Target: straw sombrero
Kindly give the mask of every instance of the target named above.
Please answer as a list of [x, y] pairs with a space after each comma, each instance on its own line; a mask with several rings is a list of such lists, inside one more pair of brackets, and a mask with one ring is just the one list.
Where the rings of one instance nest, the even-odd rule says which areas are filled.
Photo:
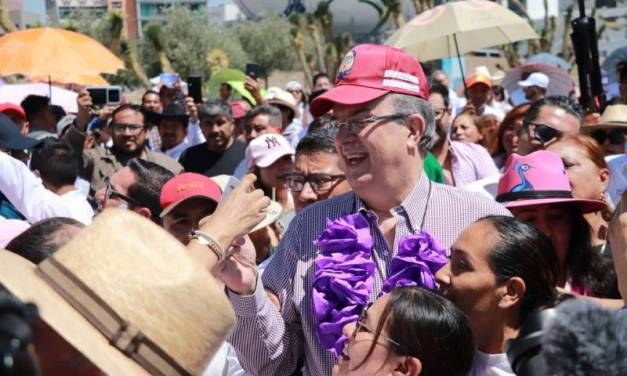
[[584, 127], [583, 130], [584, 133], [590, 133], [594, 131], [599, 129], [614, 128], [627, 128], [627, 105], [622, 104], [613, 105], [607, 106], [597, 124], [589, 125]]
[[35, 303], [39, 308], [42, 319], [54, 330], [102, 371], [112, 375], [184, 375], [200, 373], [221, 344], [234, 322], [234, 314], [221, 286], [202, 265], [186, 253], [185, 249], [178, 241], [152, 222], [128, 210], [108, 209], [94, 219], [93, 224], [82, 231], [61, 249], [37, 266], [17, 255], [7, 251], [0, 251], [0, 284], [23, 301]]

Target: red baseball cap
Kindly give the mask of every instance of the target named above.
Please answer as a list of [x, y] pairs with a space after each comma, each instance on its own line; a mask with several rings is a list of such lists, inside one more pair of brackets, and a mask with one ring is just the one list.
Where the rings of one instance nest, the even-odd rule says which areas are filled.
[[386, 45], [364, 44], [356, 46], [344, 56], [336, 77], [336, 87], [319, 96], [311, 103], [310, 110], [313, 116], [320, 116], [332, 109], [334, 104], [353, 105], [367, 103], [391, 92], [416, 96], [427, 100], [429, 95], [428, 82], [420, 65], [417, 60], [405, 51]]
[[489, 88], [493, 87], [492, 86], [492, 81], [490, 77], [480, 72], [471, 75], [467, 77], [466, 82], [467, 89], [478, 84], [482, 84], [487, 86]]
[[162, 218], [183, 202], [192, 198], [205, 198], [217, 204], [221, 198], [221, 190], [218, 184], [211, 179], [203, 175], [195, 173], [183, 173], [173, 178], [166, 182], [161, 191], [160, 198], [160, 205], [162, 210], [160, 217]]
[[13, 113], [18, 115], [24, 119], [26, 119], [26, 115], [24, 110], [21, 106], [10, 103], [3, 103], [1, 104], [0, 105], [0, 113]]
[[240, 119], [246, 116], [246, 114], [251, 108], [250, 104], [248, 102], [241, 100], [234, 100], [229, 103], [231, 107], [233, 116], [233, 119], [236, 120]]

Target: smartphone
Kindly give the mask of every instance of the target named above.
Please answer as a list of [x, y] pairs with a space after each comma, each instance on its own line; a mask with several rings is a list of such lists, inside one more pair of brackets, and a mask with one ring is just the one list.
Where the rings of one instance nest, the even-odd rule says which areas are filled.
[[250, 77], [254, 79], [259, 79], [260, 77], [261, 69], [260, 65], [259, 65], [255, 63], [249, 63], [246, 65], [246, 69], [245, 74]]
[[178, 75], [174, 73], [161, 73], [159, 76], [159, 80], [162, 84], [167, 86], [170, 87], [174, 87], [178, 81]]
[[188, 88], [188, 95], [193, 98], [195, 103], [202, 103], [202, 77], [198, 75], [190, 75], [187, 80]]
[[89, 93], [92, 99], [92, 103], [97, 106], [108, 105], [116, 105], [120, 104], [122, 96], [122, 88], [119, 86], [109, 86], [107, 87], [87, 87], [86, 89]]

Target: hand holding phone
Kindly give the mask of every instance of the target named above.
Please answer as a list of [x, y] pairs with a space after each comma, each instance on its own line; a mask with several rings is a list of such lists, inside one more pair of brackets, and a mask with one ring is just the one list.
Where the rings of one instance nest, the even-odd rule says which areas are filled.
[[256, 80], [260, 79], [261, 72], [261, 68], [259, 64], [253, 63], [249, 63], [246, 65], [246, 69], [245, 74], [250, 77]]

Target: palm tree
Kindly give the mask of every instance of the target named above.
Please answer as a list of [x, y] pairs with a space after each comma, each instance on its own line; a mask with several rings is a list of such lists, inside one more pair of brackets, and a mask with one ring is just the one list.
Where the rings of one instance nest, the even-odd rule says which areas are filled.
[[157, 54], [161, 67], [162, 72], [167, 73], [174, 73], [174, 70], [168, 57], [166, 51], [165, 41], [164, 40], [160, 25], [155, 23], [150, 23], [145, 27], [144, 32], [145, 40], [149, 42], [154, 48]]
[[17, 28], [13, 22], [10, 18], [6, 9], [5, 1], [4, 0], [0, 0], [0, 27], [6, 31], [7, 33], [17, 31]]
[[316, 53], [318, 69], [320, 71], [326, 71], [325, 56], [323, 50], [322, 43], [319, 32], [320, 28], [316, 19], [313, 14], [306, 14], [307, 24], [307, 28], [313, 40]]

